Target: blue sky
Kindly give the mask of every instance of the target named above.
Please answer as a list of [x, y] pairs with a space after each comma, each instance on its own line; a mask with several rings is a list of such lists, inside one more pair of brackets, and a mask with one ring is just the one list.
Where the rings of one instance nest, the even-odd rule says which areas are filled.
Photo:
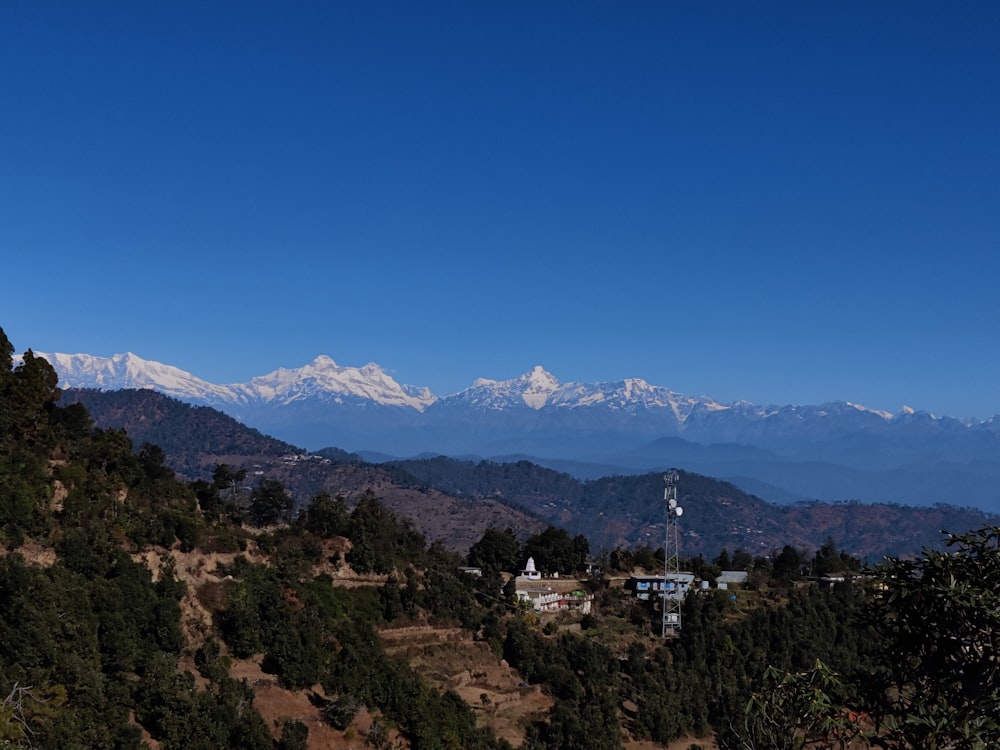
[[847, 400], [893, 411], [906, 404], [940, 414], [984, 418], [1000, 412], [1000, 3], [722, 2], [52, 3], [0, 3], [0, 253], [3, 259], [0, 323], [17, 349], [108, 355], [129, 351], [225, 384], [329, 355], [344, 366], [377, 362], [402, 383], [427, 386], [441, 395], [468, 387], [476, 377], [511, 378], [540, 363], [563, 381], [591, 382], [638, 377], [683, 393], [770, 404]]

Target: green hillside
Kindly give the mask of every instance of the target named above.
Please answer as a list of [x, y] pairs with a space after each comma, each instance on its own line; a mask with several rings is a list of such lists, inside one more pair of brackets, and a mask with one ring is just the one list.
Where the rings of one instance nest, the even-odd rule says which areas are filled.
[[[770, 504], [728, 483], [680, 469], [679, 495], [685, 513], [681, 526], [682, 548], [686, 554], [713, 557], [723, 549], [742, 549], [755, 555], [768, 554], [788, 544], [814, 552], [831, 536], [839, 547], [862, 559], [878, 560], [887, 555], [917, 554], [923, 547], [941, 547], [941, 530], [960, 532], [1000, 522], [1000, 517], [974, 509], [941, 504], [928, 508], [895, 504], [847, 502], [833, 503], [812, 502], [787, 505]], [[464, 461], [440, 457], [432, 459], [396, 461], [384, 465], [399, 484], [411, 483], [468, 498], [489, 498], [510, 503], [588, 538], [595, 549], [643, 545], [662, 546], [664, 517], [662, 473], [607, 477], [582, 481], [562, 472], [544, 468], [525, 460], [508, 463]]]
[[[851, 556], [828, 542], [811, 561], [813, 570], [854, 570], [828, 589], [808, 583], [799, 551], [787, 544], [777, 559], [742, 557], [752, 574], [747, 588], [697, 591], [684, 599], [679, 637], [662, 639], [656, 603], [635, 598], [620, 583], [637, 565], [657, 565], [649, 550], [611, 550], [603, 573], [585, 576], [588, 540], [556, 525], [522, 539], [503, 529], [489, 529], [464, 558], [423, 534], [382, 502], [375, 486], [348, 500], [320, 490], [297, 508], [281, 481], [266, 476], [244, 493], [242, 469], [217, 464], [208, 479], [178, 480], [160, 447], [134, 444], [125, 431], [96, 427], [83, 405], [58, 406], [55, 372], [28, 351], [21, 366], [12, 367], [13, 348], [0, 330], [0, 748], [96, 748], [332, 748], [602, 750], [683, 742], [685, 747], [752, 748], [855, 747], [986, 748], [1000, 743], [1000, 643], [1000, 529], [991, 526], [952, 540], [951, 555], [930, 551], [910, 560], [893, 559], [861, 576]], [[534, 612], [519, 599], [511, 576], [530, 552], [553, 575], [543, 585], [578, 590], [592, 611]], [[713, 566], [701, 560], [684, 560], [710, 582]], [[480, 577], [461, 571], [471, 561], [481, 564]]]

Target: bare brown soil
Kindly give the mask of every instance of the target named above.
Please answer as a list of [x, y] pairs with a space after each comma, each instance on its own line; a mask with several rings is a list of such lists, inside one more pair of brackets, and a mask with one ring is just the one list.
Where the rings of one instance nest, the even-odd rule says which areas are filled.
[[292, 719], [302, 722], [308, 729], [308, 747], [312, 750], [344, 750], [363, 747], [363, 733], [371, 724], [371, 717], [366, 714], [357, 718], [350, 737], [322, 721], [320, 710], [310, 699], [311, 692], [324, 699], [321, 686], [314, 686], [312, 691], [290, 691], [281, 687], [275, 676], [264, 673], [259, 658], [250, 660], [233, 660], [229, 675], [238, 680], [246, 680], [254, 690], [254, 704], [276, 737], [280, 735], [280, 728], [285, 720]]
[[505, 739], [517, 748], [523, 741], [525, 728], [532, 720], [543, 718], [554, 702], [536, 686], [525, 685], [515, 670], [491, 651], [486, 643], [474, 641], [468, 633], [458, 628], [435, 628], [427, 626], [384, 629], [381, 634], [387, 653], [405, 658], [415, 671], [441, 690], [452, 689], [475, 711], [479, 725], [490, 728], [497, 736]]

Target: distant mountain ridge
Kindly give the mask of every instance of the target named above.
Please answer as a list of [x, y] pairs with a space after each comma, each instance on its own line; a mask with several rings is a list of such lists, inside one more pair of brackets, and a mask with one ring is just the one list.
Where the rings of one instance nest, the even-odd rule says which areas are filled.
[[816, 405], [759, 406], [745, 401], [723, 404], [707, 396], [692, 397], [634, 378], [602, 383], [563, 383], [540, 366], [510, 381], [481, 378], [461, 392], [437, 397], [429, 389], [400, 384], [374, 362], [359, 368], [341, 366], [324, 354], [301, 368], [279, 369], [241, 384], [213, 384], [180, 369], [127, 354], [107, 358], [35, 352], [53, 363], [62, 387], [100, 389], [149, 388], [194, 405], [210, 406], [268, 434], [311, 450], [333, 446], [354, 452], [372, 451], [398, 457], [432, 454], [488, 457], [518, 454], [550, 461], [600, 465], [612, 473], [658, 470], [674, 464], [731, 481], [773, 499], [865, 500], [925, 504], [944, 502], [1000, 510], [1000, 420], [965, 421], [905, 408], [894, 414], [843, 401]]
[[312, 362], [298, 369], [281, 368], [243, 383], [223, 385], [213, 384], [176, 367], [143, 359], [131, 353], [119, 354], [106, 358], [82, 354], [53, 354], [34, 352], [49, 361], [60, 376], [60, 387], [105, 390], [148, 388], [190, 403], [217, 407], [224, 404], [237, 407], [243, 405], [269, 403], [286, 405], [301, 399], [317, 398], [333, 400], [351, 398], [369, 400], [381, 405], [408, 407], [421, 412], [436, 399], [428, 389], [400, 385], [377, 365], [370, 363], [361, 368], [340, 367], [327, 355], [320, 355]]
[[144, 359], [130, 352], [102, 358], [87, 354], [33, 353], [48, 360], [59, 374], [61, 387], [111, 390], [146, 387], [191, 403], [205, 401], [205, 405], [267, 403], [287, 405], [301, 399], [319, 398], [341, 403], [338, 399], [358, 398], [382, 406], [396, 406], [423, 412], [433, 405], [461, 405], [496, 411], [525, 407], [538, 411], [548, 407], [571, 409], [601, 407], [633, 415], [643, 409], [668, 411], [679, 425], [689, 419], [724, 412], [752, 419], [768, 419], [789, 412], [800, 414], [806, 409], [821, 417], [833, 411], [875, 415], [886, 421], [915, 413], [906, 407], [896, 415], [844, 401], [816, 407], [788, 406], [758, 406], [745, 401], [723, 404], [707, 396], [698, 397], [686, 396], [637, 378], [591, 384], [563, 383], [539, 365], [520, 377], [503, 381], [479, 378], [468, 389], [439, 398], [427, 388], [400, 384], [374, 362], [360, 368], [339, 366], [331, 357], [322, 354], [301, 368], [280, 368], [241, 384], [213, 384], [176, 367]]
[[[320, 490], [354, 500], [368, 489], [376, 490], [381, 500], [426, 535], [464, 553], [488, 528], [513, 529], [520, 538], [541, 531], [548, 522], [588, 537], [593, 549], [660, 545], [663, 537], [662, 473], [608, 476], [587, 481], [525, 460], [475, 461], [439, 457], [371, 465], [357, 456], [330, 448], [311, 454], [260, 433], [211, 408], [189, 405], [150, 389], [117, 391], [65, 390], [60, 404], [82, 403], [98, 427], [126, 430], [136, 448], [149, 441], [164, 449], [167, 464], [187, 479], [210, 479], [217, 463], [246, 469], [248, 486], [266, 477], [283, 483], [299, 507]], [[838, 546], [862, 558], [877, 559], [885, 554], [912, 554], [924, 546], [940, 546], [940, 528], [958, 532], [1000, 520], [977, 510], [941, 505], [925, 508], [852, 503], [776, 505], [763, 501], [727, 483], [683, 470], [680, 495], [685, 508], [681, 534], [685, 554], [714, 556], [723, 548], [767, 554], [789, 544], [812, 551], [832, 537]]]

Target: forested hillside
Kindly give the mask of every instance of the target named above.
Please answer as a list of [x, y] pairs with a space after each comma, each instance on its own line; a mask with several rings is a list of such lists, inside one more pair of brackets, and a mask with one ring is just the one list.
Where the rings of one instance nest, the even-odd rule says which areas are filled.
[[157, 445], [165, 451], [173, 468], [189, 479], [206, 478], [211, 475], [213, 466], [229, 457], [274, 458], [291, 454], [303, 454], [303, 450], [263, 434], [212, 408], [191, 406], [149, 390], [129, 390], [107, 391], [67, 390], [60, 395], [60, 404], [83, 403], [95, 423], [106, 429], [125, 430], [138, 444], [149, 443]]
[[92, 390], [70, 390], [61, 394], [59, 404], [83, 403], [99, 428], [125, 430], [138, 447], [149, 441], [163, 449], [164, 463], [186, 480], [211, 480], [216, 466], [223, 464], [233, 469], [237, 492], [247, 496], [264, 478], [280, 482], [288, 492], [297, 510], [320, 491], [343, 496], [352, 503], [368, 489], [377, 489], [381, 501], [393, 511], [408, 519], [431, 541], [440, 540], [450, 549], [464, 553], [488, 527], [514, 528], [522, 538], [543, 529], [545, 522], [513, 505], [494, 500], [456, 497], [435, 489], [414, 487], [412, 479], [401, 487], [383, 467], [366, 463], [354, 455], [331, 447], [314, 454], [264, 435], [213, 409], [186, 404], [151, 390], [96, 391]]
[[[430, 540], [442, 540], [447, 547], [464, 554], [487, 527], [513, 528], [522, 539], [552, 522], [586, 536], [594, 550], [663, 543], [662, 475], [614, 476], [584, 481], [524, 460], [507, 462], [465, 461], [447, 458], [368, 464], [355, 455], [331, 447], [313, 455], [262, 434], [213, 409], [191, 406], [152, 391], [70, 391], [63, 393], [59, 404], [83, 403], [99, 427], [126, 430], [137, 446], [149, 441], [164, 449], [164, 462], [188, 480], [209, 479], [219, 463], [244, 471], [245, 492], [264, 477], [282, 482], [299, 508], [320, 490], [354, 499], [368, 488], [377, 488], [382, 502], [411, 522]], [[887, 554], [915, 554], [923, 547], [940, 547], [942, 530], [960, 532], [1000, 520], [979, 510], [945, 505], [926, 507], [851, 502], [778, 505], [767, 503], [729, 484], [680, 469], [682, 474], [681, 495], [686, 515], [681, 528], [684, 553], [714, 557], [722, 549], [743, 549], [754, 555], [775, 552], [787, 543], [810, 553], [830, 538], [855, 557], [875, 561]]]
[[[510, 530], [489, 529], [464, 558], [426, 537], [382, 503], [375, 488], [350, 501], [319, 490], [298, 510], [281, 482], [266, 477], [242, 495], [237, 469], [219, 464], [208, 479], [179, 482], [156, 445], [134, 446], [125, 431], [96, 428], [83, 405], [58, 406], [55, 373], [30, 353], [13, 369], [11, 344], [0, 335], [0, 748], [118, 749], [329, 748], [596, 750], [683, 741], [686, 748], [987, 748], [1000, 743], [1000, 643], [1000, 529], [991, 526], [951, 540], [950, 555], [931, 551], [910, 560], [892, 559], [861, 576], [857, 562], [830, 542], [819, 551], [812, 567], [853, 571], [828, 591], [803, 584], [801, 561], [789, 545], [778, 559], [740, 557], [752, 574], [747, 589], [697, 591], [684, 599], [680, 637], [661, 639], [656, 602], [638, 600], [616, 582], [638, 565], [657, 565], [649, 551], [612, 550], [603, 574], [582, 578], [588, 541], [552, 526], [521, 541]], [[536, 613], [521, 603], [511, 578], [527, 552], [592, 597], [592, 612]], [[712, 569], [737, 563], [728, 553], [713, 562], [685, 560], [710, 582]], [[460, 566], [477, 562], [483, 575], [471, 577]]]
[[[778, 505], [766, 502], [728, 483], [681, 470], [680, 499], [685, 512], [681, 526], [682, 548], [686, 554], [713, 557], [723, 548], [747, 550], [753, 554], [765, 554], [786, 544], [815, 551], [831, 536], [841, 548], [862, 559], [878, 560], [885, 555], [916, 554], [921, 548], [941, 546], [941, 530], [964, 531], [989, 523], [1000, 523], [1000, 517], [974, 509], [941, 504], [928, 508], [879, 503], [801, 503], [793, 505]], [[487, 498], [513, 503], [551, 522], [587, 536], [594, 548], [662, 544], [664, 518], [662, 473], [607, 477], [585, 481], [526, 461], [506, 463], [464, 461], [440, 457], [431, 459], [400, 461], [384, 464], [398, 484], [413, 483], [467, 498]]]

